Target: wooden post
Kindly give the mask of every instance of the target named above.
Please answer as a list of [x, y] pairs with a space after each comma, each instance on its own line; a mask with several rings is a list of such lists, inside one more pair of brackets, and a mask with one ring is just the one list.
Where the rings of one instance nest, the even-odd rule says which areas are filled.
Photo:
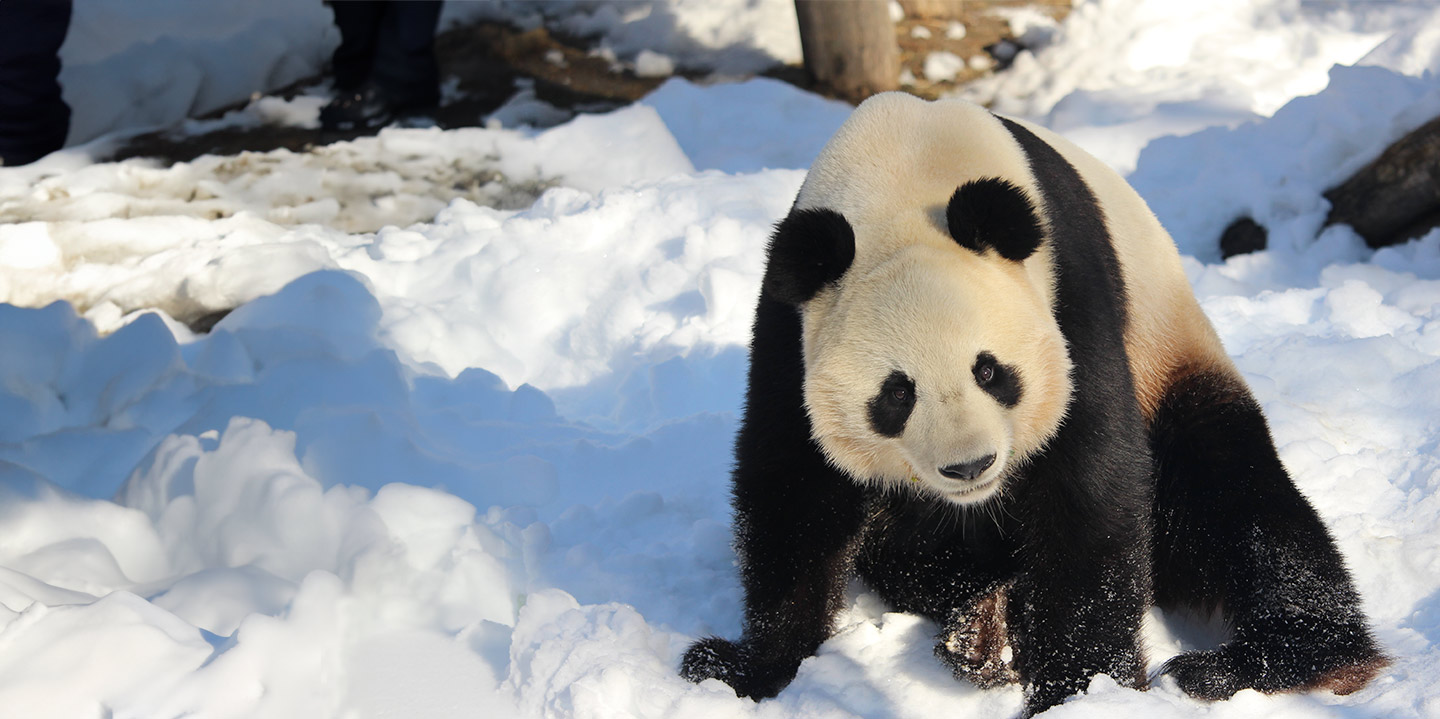
[[849, 101], [857, 103], [872, 94], [898, 88], [900, 68], [898, 47], [886, 0], [795, 0], [805, 66], [816, 82]]

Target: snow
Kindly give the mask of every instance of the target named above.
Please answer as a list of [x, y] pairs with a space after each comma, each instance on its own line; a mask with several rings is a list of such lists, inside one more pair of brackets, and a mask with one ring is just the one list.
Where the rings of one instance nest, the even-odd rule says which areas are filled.
[[[306, 155], [280, 151], [159, 166], [145, 161], [95, 162], [115, 133], [0, 174], [0, 544], [0, 716], [33, 717], [848, 717], [1009, 716], [1022, 706], [1018, 689], [982, 691], [954, 679], [931, 655], [935, 627], [852, 586], [834, 635], [778, 698], [754, 704], [714, 681], [692, 686], [675, 675], [680, 652], [698, 635], [738, 633], [741, 597], [730, 547], [727, 469], [744, 383], [750, 317], [769, 227], [786, 212], [810, 162], [849, 109], [769, 79], [703, 85], [673, 77], [640, 104], [539, 131], [520, 126], [533, 104], [484, 129], [396, 129]], [[1230, 1], [1204, 12], [1154, 0], [1083, 2], [1045, 44], [971, 90], [1072, 136], [1127, 173], [1181, 246], [1192, 285], [1266, 411], [1281, 456], [1338, 541], [1394, 666], [1352, 696], [1242, 694], [1204, 706], [1163, 679], [1141, 694], [1104, 678], [1046, 716], [1428, 717], [1440, 703], [1440, 323], [1440, 234], [1374, 252], [1346, 227], [1323, 228], [1323, 190], [1440, 110], [1433, 41], [1440, 13], [1425, 3]], [[249, 97], [256, 71], [276, 77], [324, 54], [324, 11], [275, 2], [173, 11], [80, 1], [70, 57], [102, 87], [71, 98], [98, 133], [194, 113], [198, 97]], [[794, 28], [790, 2], [470, 3], [467, 13], [592, 28], [604, 50], [631, 63], [645, 49], [686, 68], [723, 58], [796, 58], [778, 38]], [[1155, 615], [1147, 624], [1153, 664], [1204, 639], [1205, 621]], [[1269, 229], [1270, 250], [1219, 262], [1219, 230], [1243, 214]], [[262, 111], [295, 123], [313, 122], [319, 95], [262, 100], [222, 122], [250, 122]], [[261, 38], [250, 67], [217, 69], [204, 59]], [[171, 77], [124, 72], [152, 57], [168, 57]], [[205, 335], [181, 323], [238, 306]], [[737, 40], [742, 28], [778, 27], [758, 45]]]
[[965, 61], [953, 53], [946, 51], [936, 51], [927, 54], [922, 70], [926, 79], [932, 82], [946, 82], [953, 81], [959, 72], [965, 65]]
[[72, 109], [69, 143], [84, 142], [111, 131], [168, 124], [245, 100], [252, 92], [275, 88], [318, 74], [339, 40], [328, 9], [319, 3], [294, 3], [287, 0], [259, 0], [241, 5], [209, 6], [205, 4], [161, 2], [157, 0], [76, 0], [69, 30], [60, 51], [62, 66], [60, 79], [65, 99]]
[[637, 54], [635, 61], [635, 73], [641, 77], [666, 77], [673, 74], [675, 69], [674, 61], [665, 55], [644, 49]]
[[524, 0], [500, 1], [500, 15], [513, 22], [549, 25], [572, 36], [597, 38], [602, 48], [623, 60], [634, 60], [645, 51], [670, 57], [681, 68], [702, 69], [726, 75], [741, 75], [761, 71], [777, 63], [800, 62], [801, 52], [793, 3], [782, 0], [641, 0], [619, 3], [600, 0], [550, 0], [541, 4]]
[[1434, 46], [1424, 42], [1436, 32], [1434, 7], [1422, 2], [1376, 3], [1359, 2], [1307, 3], [1296, 0], [1233, 0], [1181, 7], [1165, 0], [1093, 0], [1077, 4], [1062, 26], [1051, 34], [1039, 19], [1013, 20], [1032, 32], [1041, 31], [1050, 39], [1036, 52], [1021, 52], [1010, 71], [982, 79], [960, 91], [960, 95], [993, 105], [997, 111], [1038, 121], [1060, 132], [1128, 175], [1134, 168], [1139, 151], [1153, 138], [1186, 134], [1211, 126], [1231, 127], [1272, 114], [1292, 98], [1325, 89], [1330, 67], [1363, 61], [1414, 75], [1435, 67]]

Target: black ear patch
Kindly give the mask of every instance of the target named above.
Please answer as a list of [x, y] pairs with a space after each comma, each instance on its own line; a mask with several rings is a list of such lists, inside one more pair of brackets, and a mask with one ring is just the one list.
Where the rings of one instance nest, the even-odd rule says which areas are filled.
[[1008, 260], [1019, 261], [1026, 259], [1037, 249], [1043, 237], [1043, 228], [1034, 206], [1023, 190], [1011, 182], [997, 178], [987, 178], [969, 182], [957, 189], [950, 199], [946, 209], [946, 220], [951, 237], [961, 246], [979, 253], [992, 249]]
[[811, 299], [827, 284], [838, 280], [849, 268], [854, 260], [855, 244], [853, 228], [839, 212], [827, 209], [806, 209], [792, 212], [778, 224], [771, 238], [766, 271], [762, 284], [762, 293], [780, 301], [797, 305]]

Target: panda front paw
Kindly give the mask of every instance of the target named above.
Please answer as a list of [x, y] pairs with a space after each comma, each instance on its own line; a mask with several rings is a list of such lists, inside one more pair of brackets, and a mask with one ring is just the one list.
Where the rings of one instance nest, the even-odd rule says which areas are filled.
[[728, 685], [740, 696], [757, 700], [774, 697], [793, 679], [798, 669], [798, 662], [791, 666], [755, 662], [752, 653], [737, 643], [718, 637], [708, 637], [694, 643], [683, 655], [680, 670], [681, 676], [692, 683], [697, 683], [710, 678], [718, 679]]
[[718, 637], [708, 637], [694, 643], [685, 653], [682, 660], [680, 672], [681, 676], [692, 683], [698, 683], [706, 679], [713, 678], [719, 679], [735, 688], [737, 686], [735, 679], [740, 673], [743, 665], [740, 649], [735, 643]]

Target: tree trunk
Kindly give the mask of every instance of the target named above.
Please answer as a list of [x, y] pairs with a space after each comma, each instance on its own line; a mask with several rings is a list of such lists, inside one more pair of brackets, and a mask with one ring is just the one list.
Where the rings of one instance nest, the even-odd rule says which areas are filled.
[[877, 92], [897, 89], [900, 70], [898, 47], [886, 0], [795, 0], [795, 4], [806, 68], [818, 83], [841, 97], [856, 103]]
[[1326, 224], [1348, 224], [1372, 247], [1376, 248], [1413, 239], [1440, 225], [1440, 117], [1416, 129], [1390, 146], [1377, 158], [1339, 186], [1326, 191], [1324, 195], [1332, 205]]

